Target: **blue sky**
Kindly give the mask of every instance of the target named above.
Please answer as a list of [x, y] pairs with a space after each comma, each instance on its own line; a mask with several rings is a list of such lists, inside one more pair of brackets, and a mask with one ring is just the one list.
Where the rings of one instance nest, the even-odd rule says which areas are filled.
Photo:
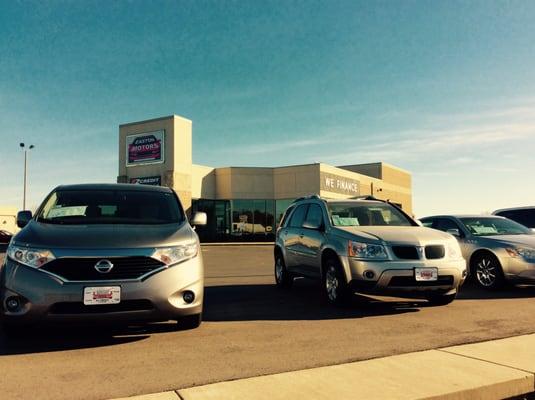
[[414, 209], [418, 216], [441, 212], [481, 212], [508, 206], [535, 204], [535, 187], [532, 183], [535, 158], [535, 1], [502, 1], [383, 1], [175, 1], [93, 1], [0, 1], [0, 205], [22, 205], [22, 155], [17, 145], [21, 141], [36, 144], [30, 158], [29, 205], [36, 205], [56, 184], [94, 181], [111, 182], [117, 178], [118, 124], [173, 114], [193, 119], [194, 163], [216, 166], [271, 166], [319, 162], [339, 165], [383, 160], [413, 173]]

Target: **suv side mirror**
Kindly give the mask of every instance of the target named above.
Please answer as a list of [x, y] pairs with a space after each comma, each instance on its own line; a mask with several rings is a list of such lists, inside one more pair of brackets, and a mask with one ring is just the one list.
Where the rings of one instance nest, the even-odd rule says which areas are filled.
[[316, 230], [320, 230], [322, 229], [322, 225], [321, 221], [316, 223], [308, 221], [305, 221], [302, 226], [303, 228], [308, 229]]
[[192, 222], [191, 220], [191, 225], [196, 226], [206, 225], [207, 223], [207, 214], [204, 212], [196, 212], [193, 217]]
[[19, 228], [22, 228], [26, 226], [32, 218], [32, 212], [30, 211], [19, 211], [17, 215], [16, 223]]
[[458, 238], [462, 237], [461, 236], [461, 234], [459, 230], [460, 229], [455, 228], [453, 229], [448, 229], [446, 232]]

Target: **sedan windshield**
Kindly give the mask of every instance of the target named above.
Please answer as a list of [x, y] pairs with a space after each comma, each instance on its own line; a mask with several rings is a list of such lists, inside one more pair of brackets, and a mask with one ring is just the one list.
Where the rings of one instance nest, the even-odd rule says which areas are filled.
[[531, 234], [532, 232], [527, 228], [511, 220], [503, 218], [484, 217], [486, 218], [459, 218], [472, 235], [477, 236], [506, 235]]
[[60, 190], [51, 194], [37, 216], [38, 222], [62, 224], [158, 224], [181, 223], [184, 219], [184, 213], [178, 201], [173, 193], [126, 190]]
[[334, 226], [410, 226], [415, 225], [406, 216], [394, 207], [388, 204], [383, 203], [361, 202], [363, 203], [353, 202], [351, 203], [328, 203], [328, 208], [332, 222]]

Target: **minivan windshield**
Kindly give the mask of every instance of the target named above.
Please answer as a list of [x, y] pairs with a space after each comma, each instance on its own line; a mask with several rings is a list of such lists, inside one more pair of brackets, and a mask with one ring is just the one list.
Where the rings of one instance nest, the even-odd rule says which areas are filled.
[[473, 236], [510, 235], [527, 234], [533, 233], [528, 228], [513, 221], [505, 218], [494, 217], [474, 218], [460, 218], [461, 221]]
[[330, 216], [334, 226], [410, 226], [415, 225], [406, 216], [394, 207], [385, 203], [363, 202], [337, 203], [327, 203]]
[[66, 224], [161, 224], [180, 223], [184, 221], [184, 213], [180, 204], [173, 193], [130, 190], [57, 190], [50, 195], [36, 216], [37, 221], [45, 223]]

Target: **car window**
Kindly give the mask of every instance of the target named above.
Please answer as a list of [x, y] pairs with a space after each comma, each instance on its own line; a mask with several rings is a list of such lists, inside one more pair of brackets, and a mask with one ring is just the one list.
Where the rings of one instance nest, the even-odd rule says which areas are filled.
[[509, 235], [524, 234], [531, 234], [532, 232], [526, 227], [506, 218], [493, 217], [475, 218], [465, 218], [460, 219], [467, 229], [475, 236]]
[[420, 221], [424, 227], [429, 227], [430, 229], [433, 225], [434, 221], [433, 219], [426, 219], [424, 220], [420, 220]]
[[363, 202], [337, 203], [328, 203], [328, 209], [333, 225], [338, 226], [378, 226], [382, 225], [393, 226], [412, 226], [414, 223], [406, 217], [396, 208], [386, 203], [372, 202]]
[[452, 220], [447, 218], [440, 218], [436, 220], [435, 221], [435, 225], [434, 223], [433, 228], [446, 232], [451, 229], [455, 229], [461, 232], [459, 225]]
[[302, 227], [308, 207], [308, 204], [304, 204], [298, 206], [292, 215], [290, 220], [289, 222], [289, 226], [292, 227], [298, 227], [298, 228]]
[[522, 209], [520, 210], [510, 210], [497, 213], [497, 215], [505, 217], [517, 222], [529, 228], [535, 228], [535, 209]]
[[295, 205], [291, 205], [293, 206], [288, 207], [284, 213], [282, 217], [280, 222], [280, 226], [283, 227], [287, 225], [288, 223], [288, 217], [291, 213], [292, 211], [295, 207]]
[[310, 204], [306, 217], [306, 222], [309, 223], [314, 226], [321, 226], [323, 223], [323, 215], [322, 210], [320, 206], [316, 204]]
[[183, 222], [185, 217], [182, 208], [173, 193], [126, 190], [58, 190], [49, 197], [37, 216], [38, 221], [46, 223], [71, 224], [155, 224], [178, 223]]

